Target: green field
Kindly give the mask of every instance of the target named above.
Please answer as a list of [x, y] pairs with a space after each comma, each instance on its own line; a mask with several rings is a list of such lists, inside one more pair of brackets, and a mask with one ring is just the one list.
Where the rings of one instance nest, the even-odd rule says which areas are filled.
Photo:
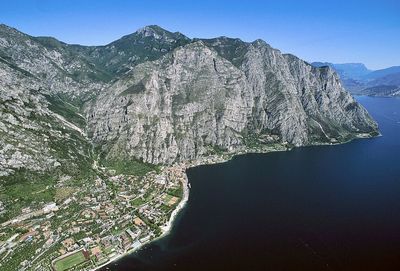
[[137, 207], [145, 203], [146, 201], [139, 197], [134, 199], [131, 201], [131, 204], [135, 207]]
[[166, 191], [167, 194], [180, 198], [183, 196], [183, 189], [182, 185], [178, 185], [180, 186], [178, 187], [171, 188]]
[[134, 159], [130, 160], [122, 160], [124, 159], [116, 160], [111, 160], [101, 159], [100, 164], [116, 171], [116, 174], [122, 174], [139, 176], [143, 176], [147, 174], [149, 172], [155, 170], [153, 171], [158, 171], [159, 167], [155, 165], [147, 163], [137, 160]]
[[169, 202], [174, 196], [167, 194], [165, 194], [164, 197], [164, 204], [167, 205], [168, 205]]
[[62, 271], [67, 270], [73, 267], [86, 261], [87, 260], [84, 255], [82, 251], [79, 251], [79, 252], [72, 254], [55, 262], [54, 267], [56, 271]]

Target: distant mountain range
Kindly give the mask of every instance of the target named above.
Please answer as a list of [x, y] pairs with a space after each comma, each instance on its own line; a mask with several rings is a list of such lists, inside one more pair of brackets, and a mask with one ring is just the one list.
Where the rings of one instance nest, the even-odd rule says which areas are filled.
[[336, 64], [325, 62], [313, 62], [312, 65], [318, 67], [328, 66], [336, 70], [340, 77], [346, 89], [354, 94], [360, 94], [374, 96], [400, 96], [400, 65], [378, 70], [369, 70], [363, 63], [352, 63]]

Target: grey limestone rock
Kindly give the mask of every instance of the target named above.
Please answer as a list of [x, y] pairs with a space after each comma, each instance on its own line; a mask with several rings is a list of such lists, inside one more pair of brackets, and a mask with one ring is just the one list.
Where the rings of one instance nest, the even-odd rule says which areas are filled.
[[354, 100], [350, 94], [344, 90], [336, 73], [329, 67], [314, 67], [292, 55], [283, 54], [260, 39], [250, 43], [224, 37], [209, 39], [190, 39], [178, 32], [173, 33], [156, 26], [148, 26], [107, 45], [101, 46], [70, 45], [48, 37], [32, 37], [7, 26], [0, 24], [0, 171], [3, 176], [22, 168], [35, 171], [65, 168], [62, 174], [73, 175], [68, 169], [90, 164], [92, 160], [91, 145], [101, 149], [108, 159], [138, 159], [155, 164], [168, 164], [197, 158], [216, 150], [242, 150], [252, 143], [263, 144], [265, 138], [295, 146], [342, 142], [361, 135], [374, 135], [378, 133], [377, 126], [366, 110]]

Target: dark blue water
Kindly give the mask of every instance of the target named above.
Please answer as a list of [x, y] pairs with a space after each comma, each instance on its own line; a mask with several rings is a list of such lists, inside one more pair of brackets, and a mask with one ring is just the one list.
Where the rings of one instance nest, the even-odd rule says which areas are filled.
[[300, 148], [287, 152], [239, 156], [227, 163], [190, 169], [188, 174], [192, 187], [188, 204], [175, 223], [172, 233], [167, 237], [156, 242], [108, 267], [112, 270], [266, 270], [305, 270], [309, 271], [322, 270], [400, 270], [400, 99], [359, 97], [358, 99], [369, 111], [378, 122], [383, 136], [371, 139], [358, 140], [343, 145]]

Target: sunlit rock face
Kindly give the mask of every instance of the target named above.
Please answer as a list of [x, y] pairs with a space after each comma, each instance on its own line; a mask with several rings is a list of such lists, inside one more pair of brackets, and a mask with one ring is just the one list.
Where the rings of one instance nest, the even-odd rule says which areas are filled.
[[217, 149], [234, 151], [245, 148], [251, 141], [263, 144], [270, 141], [298, 146], [320, 143], [342, 142], [363, 134], [377, 134], [377, 126], [365, 110], [343, 89], [336, 73], [328, 67], [316, 68], [292, 55], [285, 55], [260, 39], [250, 43], [224, 37], [212, 39], [190, 39], [178, 32], [173, 33], [156, 26], [148, 26], [105, 46], [90, 46], [70, 45], [48, 37], [32, 37], [4, 25], [0, 25], [0, 174], [7, 175], [22, 168], [35, 171], [57, 169], [65, 166], [65, 171], [89, 165], [93, 158], [91, 153], [92, 145], [102, 151], [106, 158], [133, 158], [156, 164], [169, 164], [199, 157]]
[[328, 67], [316, 68], [292, 55], [284, 55], [261, 40], [249, 43], [227, 38], [219, 38], [211, 40], [195, 40], [187, 45], [181, 46], [156, 60], [143, 63], [135, 67], [101, 93], [87, 110], [88, 130], [94, 142], [105, 145], [111, 156], [120, 155], [133, 156], [152, 163], [168, 163], [195, 158], [204, 154], [209, 150], [210, 146], [230, 150], [243, 147], [247, 137], [261, 138], [270, 135], [277, 136], [279, 142], [287, 142], [296, 146], [327, 142], [337, 142], [347, 140], [357, 134], [376, 132], [377, 127], [366, 111], [343, 89], [335, 72]]

